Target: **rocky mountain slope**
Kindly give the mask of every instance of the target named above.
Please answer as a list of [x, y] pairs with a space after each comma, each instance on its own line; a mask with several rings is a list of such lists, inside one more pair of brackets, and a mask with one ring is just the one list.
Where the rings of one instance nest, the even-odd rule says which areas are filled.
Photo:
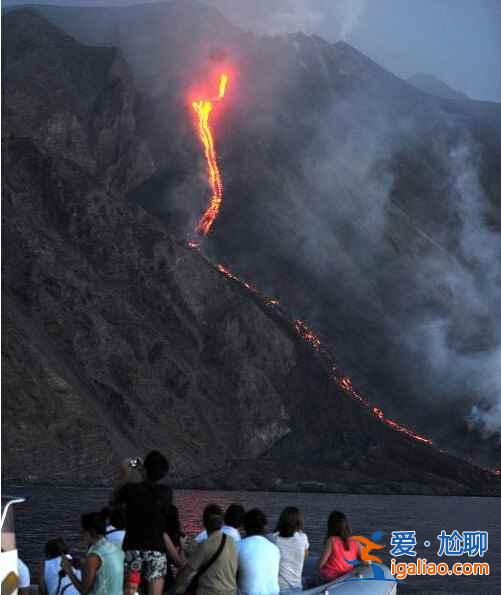
[[83, 46], [33, 12], [22, 9], [3, 18], [3, 283], [2, 287], [3, 347], [3, 479], [95, 482], [109, 479], [120, 458], [155, 446], [169, 453], [177, 480], [185, 485], [261, 488], [278, 487], [374, 491], [494, 492], [498, 482], [489, 474], [390, 429], [333, 383], [325, 360], [299, 336], [283, 310], [270, 308], [266, 301], [216, 269], [201, 254], [175, 239], [158, 219], [124, 200], [163, 166], [153, 144], [145, 133], [144, 99], [137, 94], [126, 63], [116, 49]]
[[392, 75], [345, 43], [329, 44], [316, 36], [258, 37], [240, 31], [214, 10], [192, 0], [123, 9], [78, 9], [43, 7], [43, 14], [85, 43], [116, 45], [123, 51], [142, 94], [137, 110], [137, 123], [153, 157], [156, 171], [128, 197], [162, 218], [172, 233], [183, 239], [191, 234], [207, 200], [207, 184], [188, 98], [193, 87], [205, 84], [223, 67], [233, 75], [215, 128], [226, 190], [222, 211], [210, 238], [202, 244], [205, 253], [269, 294], [279, 297], [285, 310], [308, 321], [333, 348], [339, 367], [352, 377], [356, 386], [396, 417], [418, 427], [447, 448], [489, 466], [500, 461], [499, 369], [501, 352], [499, 266], [501, 259], [501, 173], [501, 106], [468, 100], [459, 102], [431, 96]]

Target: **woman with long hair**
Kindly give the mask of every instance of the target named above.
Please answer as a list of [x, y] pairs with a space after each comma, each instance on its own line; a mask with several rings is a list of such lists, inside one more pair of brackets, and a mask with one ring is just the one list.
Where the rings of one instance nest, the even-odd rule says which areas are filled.
[[354, 567], [353, 561], [360, 560], [360, 547], [358, 543], [351, 538], [352, 534], [348, 521], [344, 513], [337, 511], [333, 511], [330, 515], [328, 521], [326, 538], [323, 552], [319, 560], [318, 567], [319, 575], [323, 581], [329, 582], [351, 571]]
[[268, 537], [280, 549], [279, 581], [280, 592], [302, 590], [302, 576], [304, 561], [308, 554], [309, 546], [308, 538], [304, 531], [304, 525], [303, 516], [300, 510], [295, 507], [289, 506], [284, 509], [280, 516], [274, 533]]

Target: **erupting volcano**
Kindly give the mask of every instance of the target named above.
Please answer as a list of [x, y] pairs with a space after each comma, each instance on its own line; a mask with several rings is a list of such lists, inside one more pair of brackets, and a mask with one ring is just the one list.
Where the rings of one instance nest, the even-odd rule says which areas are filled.
[[[221, 74], [219, 81], [219, 93], [213, 100], [201, 99], [192, 102], [192, 106], [198, 117], [198, 135], [203, 146], [208, 169], [208, 181], [212, 191], [211, 203], [197, 225], [197, 232], [204, 235], [208, 234], [220, 210], [223, 194], [223, 185], [216, 154], [213, 131], [210, 125], [210, 116], [215, 102], [219, 102], [224, 97], [228, 81], [228, 74]], [[296, 319], [293, 324], [298, 335], [312, 346], [314, 350], [327, 360], [331, 371], [331, 377], [343, 391], [347, 395], [358, 401], [375, 417], [384, 424], [414, 440], [425, 444], [432, 445], [432, 440], [397, 422], [387, 417], [379, 407], [374, 406], [368, 399], [357, 392], [352, 385], [351, 379], [340, 374], [331, 353], [323, 347], [319, 337], [302, 320]], [[274, 307], [280, 304], [278, 300], [261, 296], [260, 292], [252, 285], [240, 279], [221, 264], [218, 265], [219, 271], [227, 277], [241, 284], [254, 294], [262, 298], [268, 306]], [[189, 242], [190, 248], [199, 249], [198, 244], [194, 242]]]
[[210, 116], [212, 112], [214, 103], [219, 101], [224, 97], [228, 81], [228, 75], [224, 73], [220, 76], [219, 85], [219, 91], [217, 97], [211, 100], [205, 99], [200, 99], [192, 102], [192, 106], [198, 117], [198, 135], [203, 146], [208, 169], [208, 181], [212, 191], [212, 195], [209, 206], [198, 223], [196, 230], [199, 234], [207, 235], [209, 232], [219, 212], [221, 206], [223, 195], [223, 185], [221, 175], [218, 164], [213, 132], [210, 123]]

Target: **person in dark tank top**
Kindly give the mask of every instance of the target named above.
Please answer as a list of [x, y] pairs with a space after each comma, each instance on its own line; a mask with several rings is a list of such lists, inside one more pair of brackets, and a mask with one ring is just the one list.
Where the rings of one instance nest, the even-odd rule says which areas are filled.
[[126, 531], [123, 546], [125, 552], [126, 586], [125, 593], [132, 592], [139, 579], [148, 583], [148, 595], [162, 595], [168, 568], [168, 557], [176, 566], [181, 566], [183, 562], [177, 549], [168, 535], [172, 502], [172, 491], [170, 487], [159, 482], [168, 474], [169, 464], [166, 458], [158, 451], [151, 451], [144, 459], [145, 480], [138, 483], [129, 483], [120, 488], [116, 495], [115, 505], [123, 511]]

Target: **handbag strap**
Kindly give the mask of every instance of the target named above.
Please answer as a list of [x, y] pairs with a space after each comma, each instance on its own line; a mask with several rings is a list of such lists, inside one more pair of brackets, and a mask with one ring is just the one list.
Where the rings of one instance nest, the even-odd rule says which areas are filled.
[[200, 566], [193, 580], [197, 580], [214, 564], [221, 554], [225, 546], [227, 538], [227, 535], [223, 533], [222, 536], [221, 542], [217, 550], [209, 560]]

